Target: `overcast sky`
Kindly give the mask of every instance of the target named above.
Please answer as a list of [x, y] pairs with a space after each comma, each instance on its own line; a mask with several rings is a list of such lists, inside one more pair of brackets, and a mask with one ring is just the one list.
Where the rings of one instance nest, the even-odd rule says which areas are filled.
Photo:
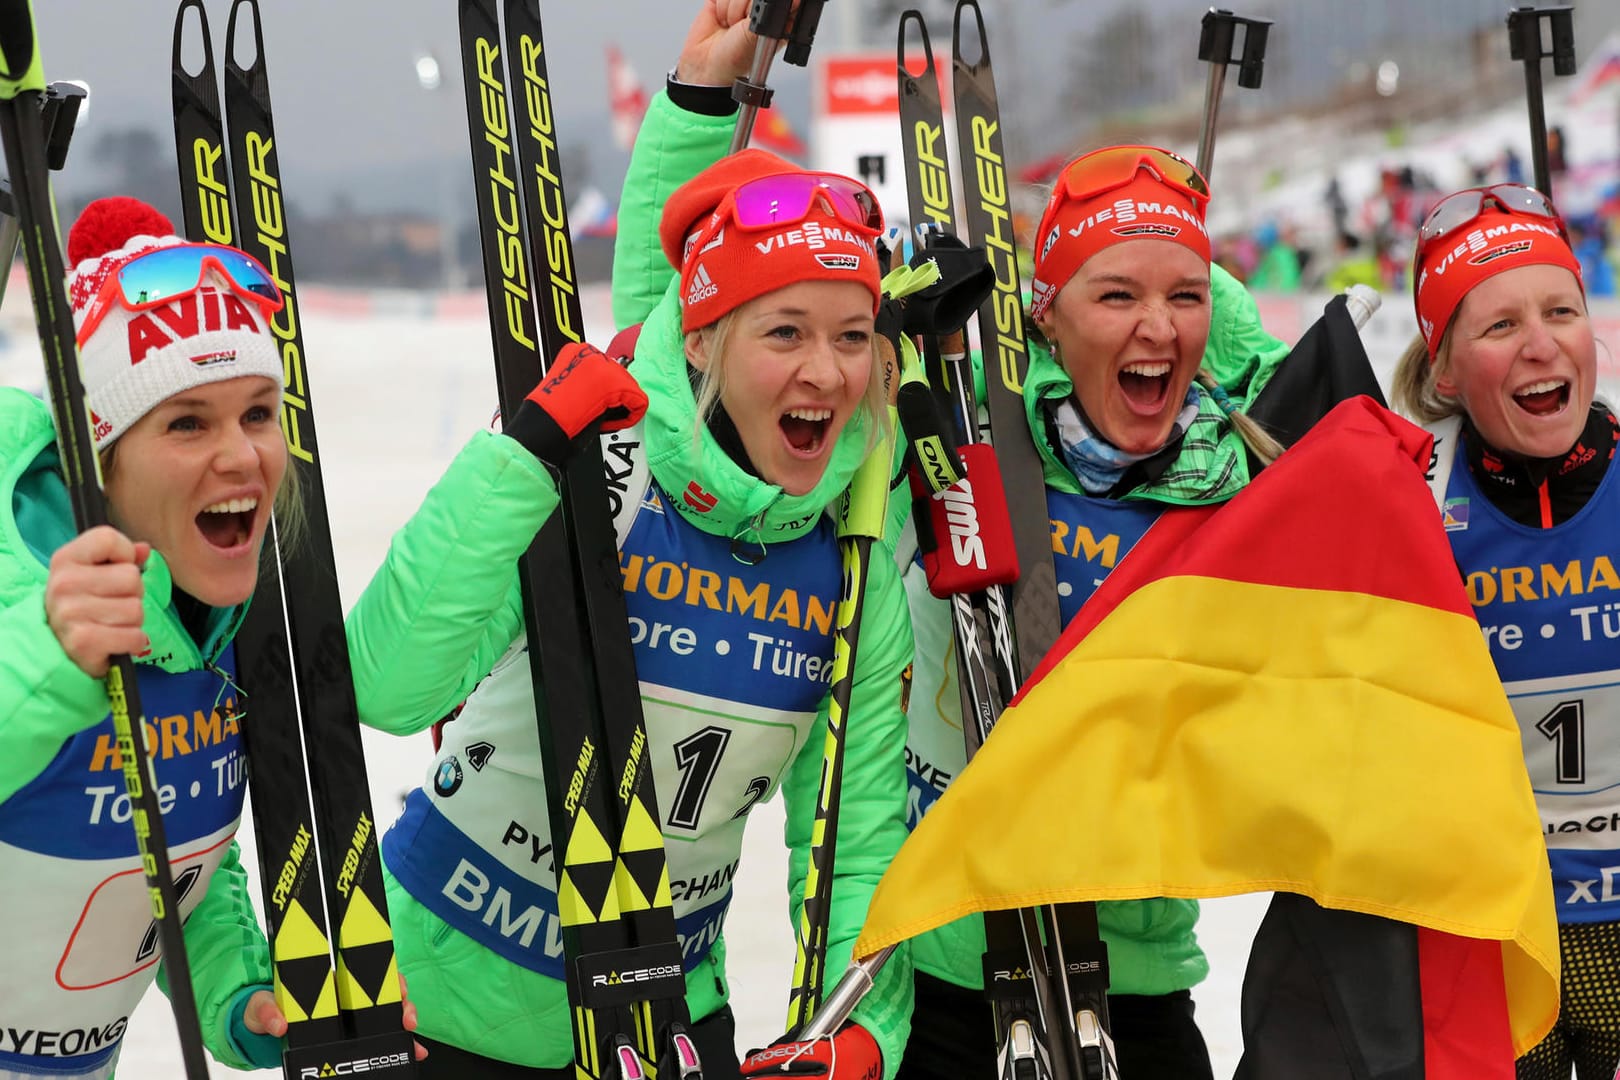
[[[431, 209], [466, 186], [467, 135], [461, 98], [456, 0], [261, 0], [283, 175], [292, 200], [324, 210], [339, 187], [346, 187], [354, 204], [370, 209]], [[1165, 29], [1165, 62], [1194, 73], [1198, 22], [1211, 0], [981, 0], [992, 45], [1012, 155], [1043, 155], [1061, 148], [1062, 128], [1075, 120], [1060, 104], [1066, 76], [1083, 54], [1075, 45], [1121, 4], [1150, 13]], [[82, 79], [92, 87], [91, 110], [74, 143], [81, 149], [109, 131], [143, 124], [158, 134], [171, 154], [169, 71], [176, 0], [34, 0], [47, 79]], [[541, 0], [562, 149], [588, 153], [592, 174], [614, 196], [625, 160], [607, 135], [605, 45], [616, 43], [651, 91], [673, 64], [699, 0]], [[1339, 0], [1248, 0], [1230, 6], [1250, 14], [1280, 13], [1268, 57], [1272, 88], [1305, 70], [1331, 70], [1349, 59], [1337, 45], [1360, 37], [1411, 36], [1437, 25], [1502, 20], [1507, 0], [1362, 0], [1348, 11]], [[872, 8], [872, 0], [827, 0], [817, 52], [862, 45], [858, 15]], [[802, 70], [777, 63], [770, 75], [784, 113], [802, 127], [808, 115], [809, 79]], [[85, 153], [71, 162], [59, 186], [73, 194], [95, 194], [99, 178]], [[445, 67], [443, 88], [429, 94], [417, 82], [415, 60], [431, 50]], [[935, 40], [948, 42], [950, 0], [911, 0], [928, 11]], [[206, 0], [220, 61], [229, 0]], [[879, 31], [875, 48], [892, 50], [892, 31]], [[1228, 94], [1228, 110], [1260, 97]]]
[[[268, 67], [275, 107], [282, 168], [290, 192], [327, 191], [337, 177], [370, 167], [366, 182], [384, 203], [397, 199], [396, 184], [408, 187], [423, 164], [467, 151], [462, 109], [456, 0], [261, 0]], [[89, 121], [75, 134], [89, 144], [106, 131], [145, 123], [170, 142], [169, 73], [175, 4], [172, 0], [34, 0], [47, 80], [81, 79], [92, 87]], [[603, 65], [606, 43], [615, 42], [647, 85], [656, 90], [676, 56], [697, 5], [689, 0], [542, 0], [546, 44], [563, 142], [597, 141], [604, 162], [623, 166], [605, 133], [607, 88]], [[436, 94], [421, 89], [415, 73], [415, 58], [431, 50], [444, 66], [445, 83]], [[802, 109], [806, 86], [802, 71], [778, 64], [771, 80]], [[229, 2], [208, 0], [207, 5], [220, 62]], [[89, 163], [71, 164], [62, 184], [77, 190]], [[830, 10], [817, 45], [841, 32]]]

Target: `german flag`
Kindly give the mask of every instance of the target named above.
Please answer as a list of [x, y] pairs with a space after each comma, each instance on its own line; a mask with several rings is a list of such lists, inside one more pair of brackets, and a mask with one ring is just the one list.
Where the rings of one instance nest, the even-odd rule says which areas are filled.
[[1511, 1056], [1532, 1047], [1552, 1026], [1559, 1002], [1557, 934], [1547, 857], [1516, 727], [1420, 469], [1429, 462], [1429, 435], [1364, 397], [1341, 404], [1236, 498], [1221, 506], [1168, 510], [1083, 607], [981, 750], [909, 837], [877, 889], [856, 954], [860, 957], [971, 913], [1069, 901], [1209, 897], [1269, 891], [1301, 894], [1330, 909], [1376, 916], [1417, 927], [1426, 1077], [1513, 1076]]

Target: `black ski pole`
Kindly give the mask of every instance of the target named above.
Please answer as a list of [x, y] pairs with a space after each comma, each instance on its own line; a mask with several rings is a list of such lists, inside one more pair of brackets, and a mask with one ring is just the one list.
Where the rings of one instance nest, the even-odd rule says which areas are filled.
[[[40, 342], [44, 354], [64, 474], [79, 532], [109, 522], [81, 373], [51, 190], [41, 99], [45, 92], [42, 60], [37, 47], [31, 3], [13, 0], [0, 6], [0, 127]], [[138, 692], [134, 659], [126, 655], [113, 657], [105, 680], [126, 787], [133, 806], [132, 820], [155, 921], [188, 1080], [207, 1080], [208, 1073], [152, 758]]]
[[785, 40], [787, 44], [783, 60], [798, 67], [806, 64], [825, 0], [801, 0], [796, 13], [790, 0], [754, 0], [750, 13], [750, 28], [758, 37], [749, 75], [734, 80], [733, 97], [742, 105], [729, 153], [737, 153], [747, 146], [758, 110], [770, 107], [773, 91], [765, 82], [777, 48]]
[[[1212, 8], [1202, 18], [1198, 59], [1211, 64], [1205, 95], [1204, 111], [1195, 166], [1207, 181], [1212, 164], [1216, 128], [1227, 66], [1233, 63], [1239, 63], [1239, 86], [1252, 89], [1260, 87], [1263, 76], [1263, 62], [1271, 20], [1239, 16], [1226, 9]], [[1239, 27], [1245, 28], [1241, 52], [1234, 52]]]
[[[1510, 39], [1510, 59], [1522, 62], [1524, 66], [1534, 179], [1536, 187], [1549, 198], [1553, 196], [1547, 140], [1541, 60], [1550, 57], [1553, 61], [1555, 76], [1571, 76], [1576, 70], [1573, 36], [1572, 6], [1541, 8], [1523, 6], [1511, 10], [1507, 17]], [[1543, 48], [1541, 26], [1543, 18], [1550, 24], [1551, 50]]]

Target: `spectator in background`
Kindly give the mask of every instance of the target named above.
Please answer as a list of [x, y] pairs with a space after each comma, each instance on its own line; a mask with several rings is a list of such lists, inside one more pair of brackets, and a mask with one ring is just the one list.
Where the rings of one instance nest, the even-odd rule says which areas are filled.
[[1365, 250], [1358, 236], [1348, 231], [1342, 231], [1335, 237], [1335, 261], [1323, 279], [1324, 288], [1334, 293], [1342, 293], [1355, 284], [1364, 284], [1376, 289], [1384, 289], [1386, 284], [1377, 258]]
[[1500, 161], [1503, 175], [1507, 183], [1525, 184], [1525, 176], [1522, 160], [1511, 146], [1504, 148]]
[[1246, 283], [1252, 291], [1286, 293], [1297, 292], [1300, 287], [1301, 270], [1299, 254], [1292, 241], [1294, 229], [1290, 226], [1284, 234], [1275, 221], [1265, 221], [1254, 232], [1254, 242], [1260, 253], [1258, 260]]
[[1555, 181], [1563, 177], [1567, 171], [1567, 145], [1562, 126], [1553, 125], [1547, 133], [1547, 154], [1549, 175]]
[[1247, 284], [1249, 277], [1259, 260], [1259, 251], [1251, 234], [1237, 233], [1213, 238], [1214, 261], [1240, 282]]
[[1580, 264], [1583, 283], [1588, 297], [1611, 297], [1615, 295], [1615, 274], [1607, 256], [1607, 231], [1603, 220], [1593, 217], [1567, 220], [1570, 246]]
[[1338, 176], [1334, 175], [1331, 179], [1323, 197], [1331, 214], [1335, 235], [1342, 234], [1348, 231], [1349, 223], [1349, 206], [1342, 190]]

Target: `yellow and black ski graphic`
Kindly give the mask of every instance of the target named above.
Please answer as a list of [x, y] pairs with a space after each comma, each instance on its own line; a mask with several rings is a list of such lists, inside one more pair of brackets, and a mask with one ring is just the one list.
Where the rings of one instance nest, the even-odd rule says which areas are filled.
[[[278, 529], [270, 536], [278, 557], [268, 563], [235, 646], [246, 705], [242, 728], [249, 752], [249, 780], [278, 1003], [290, 1022], [283, 1072], [294, 1080], [356, 1072], [387, 1078], [415, 1076], [412, 1040], [402, 1027], [402, 1002], [345, 638], [306, 359], [270, 97], [258, 0], [232, 0], [223, 70], [216, 67], [203, 0], [181, 0], [175, 24], [173, 68], [174, 115], [186, 233], [193, 241], [230, 244], [256, 257], [282, 291], [284, 305], [271, 321], [285, 370], [281, 423], [306, 520], [298, 545], [284, 544]], [[197, 70], [186, 70], [186, 57], [201, 57]]]

